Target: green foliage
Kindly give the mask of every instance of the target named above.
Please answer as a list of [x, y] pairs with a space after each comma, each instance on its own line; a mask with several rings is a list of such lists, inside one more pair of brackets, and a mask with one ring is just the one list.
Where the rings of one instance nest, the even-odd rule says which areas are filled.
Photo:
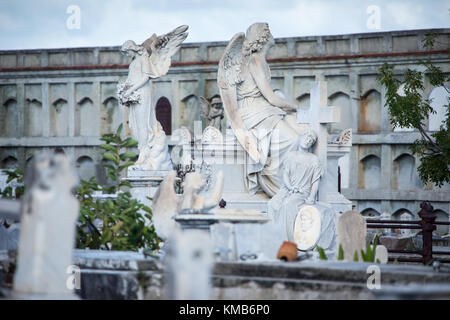
[[[366, 262], [373, 262], [380, 263], [380, 260], [378, 259], [375, 260], [376, 246], [378, 245], [379, 235], [378, 233], [374, 238], [372, 242], [372, 246], [371, 247], [368, 243], [366, 251], [362, 250], [361, 251], [361, 256], [363, 261]], [[316, 248], [319, 253], [319, 256], [320, 260], [327, 260], [327, 257], [325, 253], [324, 249], [317, 245], [316, 244]], [[341, 261], [344, 260], [344, 252], [341, 244], [339, 244], [338, 251], [337, 261]], [[358, 252], [356, 250], [354, 253], [353, 260], [354, 262], [358, 262], [359, 260]]]
[[18, 169], [14, 170], [7, 170], [3, 171], [7, 174], [8, 177], [6, 182], [8, 183], [13, 182], [15, 181], [17, 185], [16, 187], [9, 186], [5, 187], [2, 191], [0, 188], [0, 197], [2, 198], [13, 199], [20, 199], [20, 197], [24, 194], [25, 190], [25, 186], [23, 184], [24, 175], [22, 170]]
[[123, 128], [123, 123], [118, 128], [115, 134], [105, 134], [99, 139], [107, 143], [98, 146], [105, 151], [102, 157], [108, 162], [104, 165], [107, 170], [107, 177], [115, 183], [106, 189], [107, 193], [115, 193], [120, 191], [122, 187], [131, 187], [129, 183], [121, 180], [121, 172], [130, 166], [134, 164], [134, 159], [138, 157], [135, 153], [129, 152], [121, 152], [125, 148], [129, 148], [137, 146], [137, 141], [130, 138], [122, 139], [120, 135]]
[[316, 248], [319, 253], [319, 259], [322, 260], [326, 260], [328, 259], [324, 250], [322, 247], [316, 245]]
[[[104, 150], [103, 158], [108, 161], [106, 165], [107, 175], [114, 183], [105, 187], [99, 186], [94, 176], [87, 181], [82, 181], [76, 191], [76, 195], [80, 202], [80, 216], [77, 228], [77, 247], [82, 248], [116, 250], [127, 250], [136, 251], [140, 249], [147, 251], [158, 249], [160, 240], [157, 235], [153, 226], [147, 227], [145, 218], [150, 222], [152, 215], [151, 209], [132, 197], [129, 191], [123, 192], [122, 187], [131, 187], [127, 181], [121, 181], [121, 172], [134, 163], [133, 159], [138, 155], [123, 150], [137, 145], [136, 141], [130, 138], [123, 140], [119, 137], [123, 127], [121, 124], [115, 134], [107, 134], [102, 136], [101, 140], [107, 142], [99, 146]], [[117, 198], [108, 198], [104, 200], [94, 199], [93, 194], [96, 190], [109, 194], [117, 194]]]
[[[393, 127], [410, 127], [416, 129], [421, 135], [421, 139], [416, 140], [411, 147], [411, 151], [416, 155], [420, 157], [420, 163], [417, 169], [419, 176], [424, 183], [430, 182], [434, 183], [438, 186], [442, 186], [445, 182], [450, 183], [450, 102], [445, 105], [447, 109], [445, 118], [442, 123], [439, 131], [430, 134], [426, 132], [424, 125], [430, 114], [435, 113], [432, 107], [429, 99], [424, 98], [425, 80], [429, 82], [432, 87], [443, 87], [449, 92], [447, 85], [450, 79], [440, 68], [434, 65], [429, 61], [418, 61], [424, 67], [424, 71], [407, 69], [403, 75], [403, 80], [398, 79], [395, 75], [394, 66], [385, 63], [379, 70], [378, 81], [383, 85], [386, 90], [386, 103]], [[431, 33], [426, 35], [423, 41], [424, 47], [431, 50], [436, 40], [436, 34]], [[400, 95], [398, 90], [402, 85], [404, 94]]]
[[361, 257], [364, 262], [375, 262], [379, 263], [379, 260], [375, 261], [376, 250], [376, 246], [378, 245], [379, 234], [378, 234], [376, 235], [375, 236], [371, 247], [370, 243], [369, 245], [368, 243], [367, 246], [365, 253], [364, 250], [361, 250]]
[[337, 260], [340, 261], [344, 260], [344, 252], [341, 244], [339, 244], [338, 253], [338, 255]]

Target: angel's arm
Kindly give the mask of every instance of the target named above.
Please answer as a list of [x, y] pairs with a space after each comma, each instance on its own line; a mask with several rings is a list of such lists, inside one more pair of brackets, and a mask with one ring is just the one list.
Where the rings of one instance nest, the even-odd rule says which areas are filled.
[[288, 190], [291, 190], [293, 186], [291, 185], [290, 180], [290, 172], [288, 163], [285, 161], [282, 168], [283, 172], [283, 177], [282, 175], [283, 182], [285, 186]]
[[142, 75], [138, 81], [134, 83], [132, 87], [127, 90], [127, 94], [130, 94], [139, 89], [147, 83], [151, 77], [151, 68], [149, 59], [144, 57], [144, 59], [141, 58], [140, 64], [141, 62], [140, 70]]
[[309, 196], [305, 201], [305, 203], [310, 204], [311, 204], [315, 203], [315, 199], [318, 189], [319, 183], [319, 179], [318, 179], [312, 184], [311, 191]]
[[249, 65], [249, 69], [251, 74], [262, 94], [267, 99], [269, 103], [286, 111], [297, 111], [297, 106], [289, 101], [283, 99], [274, 93], [270, 85], [269, 81], [268, 81], [264, 72], [263, 65], [261, 58], [253, 56], [251, 61]]

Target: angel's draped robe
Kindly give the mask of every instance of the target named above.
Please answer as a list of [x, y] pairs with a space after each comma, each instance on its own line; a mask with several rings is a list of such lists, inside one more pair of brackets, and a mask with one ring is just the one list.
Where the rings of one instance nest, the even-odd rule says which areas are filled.
[[[257, 164], [249, 158], [246, 167], [246, 171], [249, 193], [254, 194], [259, 191], [264, 191], [269, 197], [273, 197], [278, 191], [282, 185], [282, 173], [280, 169], [280, 165], [286, 157], [289, 151], [296, 149], [298, 145], [298, 132], [285, 120], [286, 114], [283, 110], [270, 104], [264, 96], [256, 84], [250, 72], [241, 72], [242, 82], [237, 85], [237, 93], [239, 112], [245, 126], [257, 139], [260, 156], [260, 160]], [[270, 71], [267, 69], [266, 75], [270, 81]]]

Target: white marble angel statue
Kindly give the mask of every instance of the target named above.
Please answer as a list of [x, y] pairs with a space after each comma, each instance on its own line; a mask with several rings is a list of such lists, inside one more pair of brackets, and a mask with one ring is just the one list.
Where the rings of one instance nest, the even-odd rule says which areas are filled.
[[171, 64], [171, 58], [178, 50], [182, 42], [186, 39], [188, 26], [181, 26], [166, 34], [161, 36], [154, 34], [140, 45], [131, 40], [126, 41], [122, 46], [121, 51], [132, 57], [127, 78], [125, 82], [118, 85], [118, 95], [120, 104], [129, 107], [129, 122], [132, 135], [138, 142], [139, 156], [135, 166], [143, 169], [156, 170], [171, 170], [172, 166], [168, 150], [164, 132], [161, 125], [156, 118], [155, 107], [151, 105], [151, 84], [150, 79], [154, 79], [165, 75], [168, 71]]
[[238, 141], [247, 152], [250, 158], [247, 167], [247, 179], [249, 192], [253, 194], [261, 190], [271, 197], [277, 193], [282, 184], [280, 165], [287, 155], [297, 144], [299, 128], [295, 127], [295, 121], [287, 121], [288, 113], [296, 112], [297, 106], [274, 93], [270, 85], [270, 70], [266, 60], [266, 55], [270, 47], [275, 43], [267, 23], [255, 23], [248, 28], [246, 34], [238, 33], [229, 42], [219, 63], [218, 78], [218, 84], [225, 112]]

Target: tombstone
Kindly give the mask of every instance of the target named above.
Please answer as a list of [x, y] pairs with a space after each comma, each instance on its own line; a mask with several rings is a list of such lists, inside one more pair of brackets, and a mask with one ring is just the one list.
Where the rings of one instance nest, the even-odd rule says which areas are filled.
[[176, 230], [169, 241], [167, 258], [166, 262], [168, 279], [166, 288], [167, 292], [166, 294], [168, 299], [183, 300], [203, 300], [210, 299], [211, 295], [211, 281], [213, 257], [211, 242], [208, 234], [199, 230]]
[[355, 250], [358, 256], [358, 260], [362, 262], [361, 250], [366, 251], [366, 242], [367, 228], [365, 218], [356, 211], [352, 210], [344, 213], [338, 218], [337, 226], [338, 246], [341, 245], [344, 253], [344, 261], [354, 261]]
[[388, 249], [383, 245], [377, 245], [376, 247], [375, 258], [375, 262], [379, 261], [380, 263], [385, 264], [388, 262]]
[[66, 283], [68, 279], [68, 269], [72, 264], [72, 251], [74, 247], [75, 235], [75, 225], [79, 212], [79, 204], [77, 200], [72, 194], [72, 189], [76, 184], [77, 180], [75, 172], [68, 159], [65, 155], [60, 153], [52, 155], [45, 152], [36, 156], [26, 178], [27, 191], [23, 198], [21, 224], [17, 265], [17, 270], [14, 277], [13, 298], [37, 299], [69, 299], [74, 298], [73, 291], [69, 289]]

